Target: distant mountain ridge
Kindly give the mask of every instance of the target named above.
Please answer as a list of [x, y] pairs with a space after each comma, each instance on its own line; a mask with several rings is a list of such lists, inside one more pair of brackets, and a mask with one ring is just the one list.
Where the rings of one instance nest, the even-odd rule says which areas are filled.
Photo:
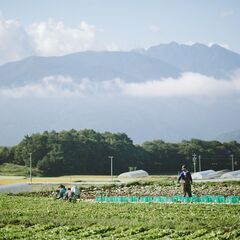
[[239, 130], [228, 132], [221, 134], [216, 137], [216, 141], [217, 140], [221, 142], [226, 142], [235, 141], [240, 142], [240, 128]]
[[179, 69], [183, 72], [196, 72], [204, 75], [211, 76], [218, 78], [229, 78], [234, 71], [240, 68], [240, 54], [236, 53], [222, 47], [216, 44], [209, 47], [203, 44], [197, 43], [190, 46], [190, 45], [179, 44], [174, 42], [167, 44], [161, 44], [157, 46], [150, 47], [149, 49], [145, 50], [144, 49], [136, 50], [135, 51], [148, 56], [154, 57], [174, 66]]
[[115, 78], [120, 78], [126, 81], [137, 82], [143, 81], [149, 79], [159, 79], [163, 77], [175, 77], [179, 76], [180, 72], [178, 69], [171, 65], [153, 57], [133, 52], [102, 52], [86, 51], [58, 57], [30, 57], [20, 61], [6, 64], [0, 67], [0, 86], [13, 85], [20, 85], [36, 81], [41, 79], [44, 77], [54, 75], [66, 75], [78, 80], [80, 79], [87, 78], [98, 81], [107, 80], [111, 80]]
[[75, 53], [63, 56], [53, 57], [30, 57], [20, 61], [8, 63], [4, 65], [0, 66], [0, 86], [23, 85], [29, 83], [35, 82], [47, 76], [58, 75], [66, 75], [76, 79], [80, 79], [87, 78], [96, 81], [110, 80], [115, 78], [119, 78], [128, 82], [140, 82], [150, 80], [158, 80], [170, 77], [177, 78], [182, 72], [194, 72], [209, 76], [222, 79], [229, 78], [236, 70], [240, 68], [240, 55], [217, 45], [213, 45], [212, 47], [208, 47], [202, 44], [195, 44], [191, 46], [174, 43], [155, 45], [146, 50], [143, 49], [123, 52], [97, 51], [90, 51]]

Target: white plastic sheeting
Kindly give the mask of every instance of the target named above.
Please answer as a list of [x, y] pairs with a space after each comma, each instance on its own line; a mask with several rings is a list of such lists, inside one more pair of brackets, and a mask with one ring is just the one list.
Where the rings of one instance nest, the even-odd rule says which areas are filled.
[[222, 178], [222, 176], [226, 175], [226, 178], [235, 178], [232, 176], [233, 177], [228, 177], [228, 173], [231, 173], [230, 170], [225, 169], [223, 170], [217, 171], [213, 170], [209, 170], [198, 172], [192, 174], [192, 178], [196, 180], [199, 179], [211, 179]]
[[118, 178], [137, 178], [149, 176], [149, 175], [146, 171], [142, 170], [135, 170], [137, 171], [132, 171], [123, 173], [118, 176]]
[[216, 171], [215, 174], [214, 178], [218, 178], [222, 176], [222, 175], [227, 173], [231, 171], [227, 169], [223, 169], [225, 170]]
[[228, 179], [229, 177], [229, 179], [236, 178], [240, 178], [240, 170], [236, 170], [238, 171], [233, 171], [223, 174], [220, 178]]
[[192, 179], [205, 179], [209, 178], [215, 174], [215, 171], [213, 170], [205, 170], [207, 171], [203, 171], [197, 172], [192, 174]]

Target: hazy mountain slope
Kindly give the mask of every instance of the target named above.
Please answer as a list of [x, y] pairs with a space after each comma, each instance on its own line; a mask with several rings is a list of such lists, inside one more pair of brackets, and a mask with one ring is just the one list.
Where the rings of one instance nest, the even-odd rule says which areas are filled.
[[237, 141], [240, 142], [240, 130], [235, 130], [237, 131], [233, 131], [221, 134], [216, 137], [217, 140], [223, 142]]
[[217, 45], [213, 45], [212, 47], [208, 47], [202, 44], [195, 44], [191, 46], [187, 45], [180, 44], [173, 42], [169, 44], [159, 44], [161, 45], [151, 47], [144, 51], [142, 50], [138, 51], [144, 54], [157, 58], [170, 64], [185, 72], [195, 72], [214, 77], [219, 78], [227, 78], [235, 71], [240, 68], [240, 55]]
[[126, 81], [141, 81], [161, 78], [170, 76], [175, 77], [180, 73], [178, 69], [160, 60], [140, 54], [132, 52], [92, 52], [84, 52], [58, 57], [32, 57], [16, 62], [9, 63], [2, 66], [0, 66], [0, 86], [15, 85], [20, 85], [39, 80], [46, 76], [55, 75], [65, 75], [70, 76], [75, 79], [79, 79], [88, 78], [92, 80], [110, 80], [116, 78], [120, 78]]

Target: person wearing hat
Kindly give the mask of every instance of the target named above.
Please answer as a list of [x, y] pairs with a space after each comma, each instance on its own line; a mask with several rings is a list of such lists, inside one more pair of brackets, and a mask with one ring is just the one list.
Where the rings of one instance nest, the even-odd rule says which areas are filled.
[[191, 174], [187, 169], [185, 165], [182, 166], [182, 171], [181, 171], [178, 179], [178, 183], [180, 182], [183, 188], [184, 197], [185, 197], [187, 193], [189, 197], [192, 197], [191, 189], [192, 179]]

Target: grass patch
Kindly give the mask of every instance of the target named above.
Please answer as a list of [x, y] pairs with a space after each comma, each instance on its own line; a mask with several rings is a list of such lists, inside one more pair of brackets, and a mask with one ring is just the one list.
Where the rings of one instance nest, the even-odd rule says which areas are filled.
[[[29, 167], [25, 166], [18, 165], [9, 163], [5, 163], [1, 165], [0, 166], [0, 175], [5, 176], [25, 176], [25, 177], [29, 175]], [[35, 176], [39, 176], [41, 175], [38, 169], [34, 168], [32, 170], [32, 175]]]
[[0, 174], [4, 176], [27, 176], [29, 170], [28, 169], [26, 166], [22, 166], [8, 163], [3, 163], [5, 164], [0, 165]]

